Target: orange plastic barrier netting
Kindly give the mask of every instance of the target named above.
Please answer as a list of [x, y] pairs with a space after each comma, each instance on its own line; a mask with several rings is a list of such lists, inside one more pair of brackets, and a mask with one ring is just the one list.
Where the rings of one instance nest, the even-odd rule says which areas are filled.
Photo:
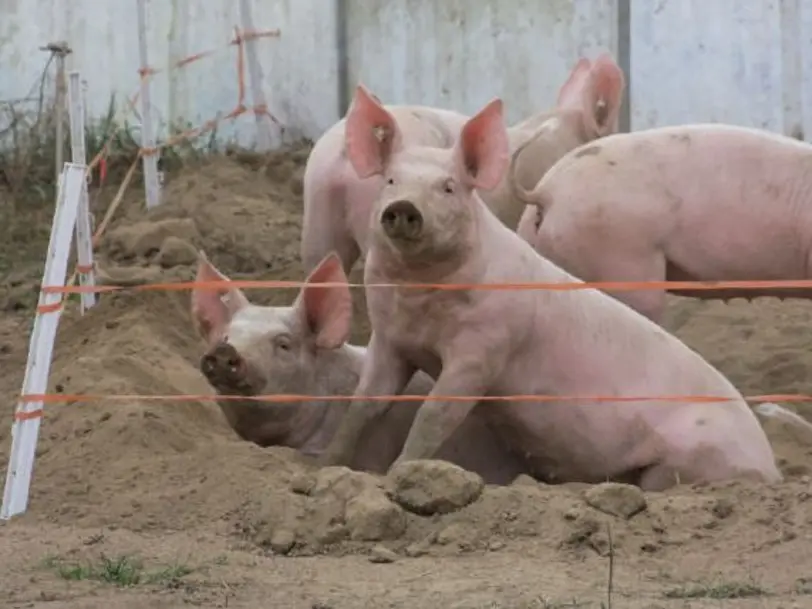
[[[228, 44], [220, 48], [203, 51], [178, 59], [164, 67], [141, 67], [138, 71], [140, 81], [138, 89], [127, 99], [126, 110], [137, 114], [136, 104], [140, 94], [141, 83], [155, 74], [179, 69], [237, 45], [236, 69], [238, 84], [238, 98], [235, 107], [224, 116], [208, 120], [201, 125], [176, 134], [152, 149], [141, 148], [126, 173], [118, 192], [92, 237], [93, 248], [97, 246], [123, 197], [124, 192], [129, 184], [142, 157], [148, 155], [156, 154], [162, 149], [203, 134], [214, 129], [223, 120], [233, 119], [247, 112], [268, 116], [275, 124], [280, 124], [265, 105], [245, 107], [245, 55], [244, 42], [261, 38], [279, 37], [282, 32], [278, 29], [241, 31], [235, 26], [235, 36]], [[90, 180], [94, 170], [98, 168], [100, 184], [104, 182], [107, 171], [106, 160], [110, 153], [110, 147], [116, 135], [114, 131], [106, 139], [98, 152], [87, 165], [86, 176]], [[91, 269], [77, 265], [67, 284], [71, 287], [79, 273], [88, 273]]]
[[[203, 134], [213, 129], [224, 120], [233, 119], [247, 112], [251, 112], [268, 116], [274, 123], [279, 124], [278, 120], [270, 113], [265, 105], [250, 107], [245, 106], [245, 42], [261, 38], [279, 37], [281, 33], [280, 29], [241, 31], [235, 27], [235, 36], [225, 47], [203, 51], [178, 59], [164, 67], [142, 67], [137, 71], [142, 81], [162, 72], [169, 72], [182, 68], [234, 46], [238, 48], [236, 63], [238, 86], [238, 98], [235, 107], [223, 117], [214, 118], [197, 127], [190, 128], [169, 138], [160, 145], [150, 149], [142, 148], [139, 152], [140, 156], [156, 154], [162, 149]], [[116, 135], [112, 133], [102, 146], [100, 151], [88, 164], [88, 175], [98, 166], [103, 164], [109, 153], [109, 148]], [[135, 111], [137, 101], [140, 95], [140, 87], [127, 101], [128, 110]]]

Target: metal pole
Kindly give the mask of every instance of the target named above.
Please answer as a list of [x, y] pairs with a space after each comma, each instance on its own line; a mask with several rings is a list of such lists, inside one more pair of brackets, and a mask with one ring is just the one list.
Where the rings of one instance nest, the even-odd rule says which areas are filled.
[[633, 77], [631, 67], [631, 52], [632, 48], [631, 29], [631, 6], [632, 0], [617, 0], [617, 46], [618, 64], [624, 74], [626, 82], [626, 90], [619, 113], [619, 132], [629, 132], [632, 128], [631, 106]]
[[347, 0], [335, 0], [336, 22], [337, 79], [338, 107], [338, 112], [339, 118], [344, 117], [349, 107], [351, 92], [349, 69], [348, 26], [348, 4]]

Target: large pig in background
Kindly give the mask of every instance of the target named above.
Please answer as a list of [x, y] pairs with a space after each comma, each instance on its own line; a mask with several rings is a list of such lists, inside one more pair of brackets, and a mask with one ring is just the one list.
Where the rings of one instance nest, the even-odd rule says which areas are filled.
[[[496, 187], [507, 171], [510, 145], [499, 100], [494, 100], [466, 123], [454, 148], [392, 146], [376, 138], [375, 129], [383, 124], [397, 135], [397, 120], [361, 86], [346, 123], [350, 161], [361, 178], [377, 175], [387, 183], [374, 202], [365, 270], [366, 297], [373, 331], [354, 400], [321, 459], [324, 464], [351, 463], [360, 435], [387, 410], [386, 403], [365, 400], [364, 396], [400, 394], [418, 369], [437, 379], [426, 402], [421, 405], [397, 462], [431, 457], [478, 407], [475, 400], [455, 400], [452, 396], [517, 396], [511, 400], [487, 402], [481, 412], [502, 440], [538, 479], [550, 482], [626, 481], [651, 491], [676, 485], [748, 476], [761, 481], [781, 480], [771, 447], [754, 413], [731, 383], [695, 351], [632, 309], [598, 290], [440, 290], [405, 286], [373, 287], [368, 284], [411, 282], [453, 284], [577, 282], [575, 277], [542, 257], [497, 219], [476, 193]], [[711, 394], [729, 399], [720, 403], [656, 400], [633, 402], [560, 399], [540, 403], [520, 396], [683, 396]]]
[[[352, 396], [366, 356], [366, 348], [346, 343], [351, 321], [351, 297], [348, 287], [319, 287], [323, 283], [347, 283], [338, 257], [331, 253], [314, 269], [293, 305], [288, 307], [267, 307], [251, 304], [242, 291], [236, 288], [216, 290], [195, 289], [192, 296], [192, 318], [207, 347], [200, 363], [201, 370], [219, 395], [275, 395]], [[229, 424], [242, 439], [264, 446], [287, 446], [310, 456], [319, 456], [332, 436], [348, 406], [348, 402], [325, 401], [315, 398], [308, 401], [273, 402], [253, 400], [222, 400], [218, 402]], [[481, 418], [475, 415], [452, 435], [439, 453], [439, 457], [481, 474], [488, 483], [507, 484], [521, 472], [517, 461], [501, 448]], [[385, 472], [400, 451], [420, 402], [398, 402], [391, 405], [387, 412], [360, 442], [352, 467], [379, 473]], [[201, 252], [196, 282], [229, 281]], [[425, 375], [416, 375], [405, 392], [410, 395], [426, 395], [434, 382]]]
[[[305, 271], [309, 272], [330, 251], [338, 252], [347, 274], [367, 248], [367, 234], [372, 206], [385, 182], [377, 174], [362, 180], [353, 170], [347, 156], [346, 119], [342, 119], [327, 131], [316, 143], [307, 162], [304, 178], [304, 207], [301, 255]], [[554, 110], [532, 116], [510, 128], [507, 135], [513, 150], [537, 133], [517, 169], [517, 177], [528, 189], [532, 187], [556, 160], [578, 145], [615, 132], [625, 83], [623, 73], [609, 54], [603, 54], [593, 62], [583, 58], [578, 61], [559, 93]], [[450, 149], [468, 117], [453, 111], [421, 106], [391, 106], [383, 107], [396, 121], [398, 131], [392, 131], [383, 114], [372, 117], [381, 146], [389, 147], [429, 146]], [[508, 184], [503, 180], [495, 188], [481, 194], [492, 211], [509, 227], [515, 229], [525, 205], [515, 200]]]
[[[778, 134], [750, 128], [719, 124], [697, 124], [652, 129], [626, 134], [617, 134], [572, 150], [544, 176], [532, 192], [528, 192], [520, 178], [515, 185], [516, 196], [528, 204], [520, 223], [517, 233], [543, 255], [585, 281], [736, 281], [812, 279], [812, 146]], [[659, 324], [666, 305], [666, 290], [610, 291], [615, 297]], [[719, 299], [765, 296], [810, 298], [812, 289], [721, 289], [673, 291], [684, 296]], [[513, 157], [533, 154], [518, 148]]]

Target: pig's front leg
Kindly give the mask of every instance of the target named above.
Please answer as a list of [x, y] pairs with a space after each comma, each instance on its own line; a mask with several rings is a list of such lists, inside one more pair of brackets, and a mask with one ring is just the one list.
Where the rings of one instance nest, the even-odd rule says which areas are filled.
[[353, 399], [336, 432], [319, 460], [321, 466], [340, 465], [350, 466], [357, 446], [367, 426], [385, 413], [392, 404], [391, 402], [367, 400], [364, 396], [398, 395], [405, 389], [415, 372], [415, 368], [402, 358], [394, 348], [376, 336], [373, 330], [360, 377]]
[[489, 384], [488, 376], [479, 360], [470, 356], [450, 363], [444, 368], [427, 399], [419, 408], [402, 451], [395, 464], [405, 461], [432, 458], [444, 443], [456, 430], [477, 403], [476, 399], [463, 401], [436, 399], [436, 396], [472, 396], [476, 398], [484, 396]]

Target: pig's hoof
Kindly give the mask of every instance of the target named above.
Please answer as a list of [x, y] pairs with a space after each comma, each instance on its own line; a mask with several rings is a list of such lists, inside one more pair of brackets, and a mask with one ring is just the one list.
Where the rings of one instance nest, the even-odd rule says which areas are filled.
[[386, 478], [386, 489], [392, 499], [409, 511], [422, 515], [429, 515], [453, 512], [466, 506], [478, 499], [484, 489], [484, 482], [480, 476], [448, 462], [439, 460], [418, 460], [398, 463], [391, 468]]

